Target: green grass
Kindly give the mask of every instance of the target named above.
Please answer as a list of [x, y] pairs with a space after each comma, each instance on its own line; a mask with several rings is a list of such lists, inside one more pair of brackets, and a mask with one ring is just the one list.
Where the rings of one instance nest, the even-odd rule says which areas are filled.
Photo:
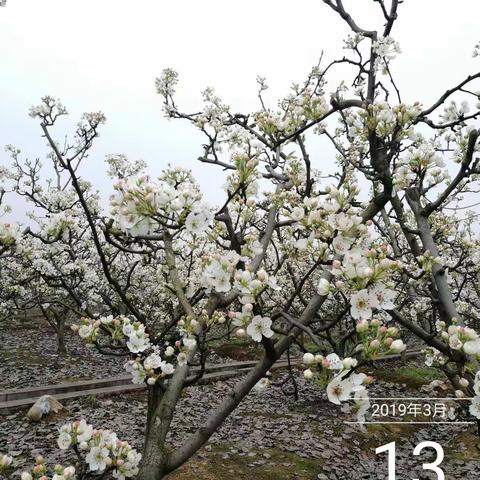
[[230, 342], [214, 347], [215, 352], [220, 356], [224, 357], [228, 357], [234, 360], [240, 361], [251, 360], [256, 360], [262, 357], [263, 353], [262, 349], [258, 344], [247, 341], [238, 340], [232, 339]]
[[433, 368], [409, 366], [404, 367], [390, 368], [382, 368], [375, 371], [374, 375], [377, 379], [388, 382], [407, 384], [408, 386], [417, 387], [427, 384], [434, 380], [447, 380], [443, 373]]
[[[251, 450], [256, 456], [242, 456], [230, 453], [228, 444], [226, 449], [219, 446], [212, 446], [207, 459], [201, 460], [197, 458], [193, 459], [180, 469], [168, 476], [169, 480], [197, 480], [201, 478], [205, 480], [231, 480], [234, 476], [236, 480], [283, 480], [293, 479], [300, 480], [310, 480], [316, 477], [320, 470], [321, 463], [318, 459], [310, 458], [303, 458], [293, 453], [274, 448], [257, 450]], [[262, 460], [264, 464], [250, 466], [258, 460]], [[228, 458], [224, 458], [224, 453], [228, 453]], [[255, 472], [253, 477], [251, 471]]]

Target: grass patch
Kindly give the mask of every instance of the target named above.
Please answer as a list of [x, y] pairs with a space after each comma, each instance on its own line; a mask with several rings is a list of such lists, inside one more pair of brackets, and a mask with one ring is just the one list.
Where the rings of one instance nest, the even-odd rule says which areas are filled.
[[222, 448], [214, 445], [206, 458], [195, 458], [167, 477], [170, 480], [230, 480], [234, 478], [238, 480], [276, 480], [283, 479], [310, 480], [316, 477], [320, 470], [320, 463], [319, 459], [303, 458], [293, 453], [274, 448], [250, 451], [256, 455], [248, 455], [242, 456], [230, 453], [230, 447]]
[[480, 441], [479, 437], [471, 432], [463, 432], [452, 439], [449, 443], [449, 448], [444, 450], [446, 457], [453, 460], [459, 460], [463, 461], [480, 460]]
[[372, 373], [378, 379], [386, 382], [397, 383], [401, 383], [416, 388], [429, 383], [434, 380], [446, 380], [446, 377], [439, 371], [433, 368], [409, 366], [399, 367], [393, 369], [389, 368], [381, 368]]
[[19, 347], [14, 350], [6, 351], [0, 351], [0, 361], [1, 363], [13, 365], [17, 368], [27, 366], [34, 365], [48, 367], [50, 362], [48, 358], [44, 357], [39, 354], [28, 349], [28, 348]]
[[258, 344], [254, 344], [251, 342], [235, 341], [234, 341], [218, 346], [214, 349], [216, 354], [222, 357], [227, 357], [237, 361], [256, 360], [262, 357], [263, 353], [263, 349], [258, 346]]

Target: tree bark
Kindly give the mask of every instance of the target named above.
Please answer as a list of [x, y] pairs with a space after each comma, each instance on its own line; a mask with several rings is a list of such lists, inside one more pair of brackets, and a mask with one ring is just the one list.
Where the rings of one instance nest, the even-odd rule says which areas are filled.
[[164, 446], [158, 437], [158, 428], [155, 428], [155, 423], [158, 416], [155, 415], [160, 405], [163, 396], [163, 392], [159, 386], [155, 385], [153, 387], [149, 387], [148, 396], [147, 419], [145, 438], [143, 450], [141, 467], [137, 479], [140, 480], [157, 480], [163, 478], [164, 450]]
[[62, 319], [57, 319], [57, 326], [56, 330], [57, 336], [57, 353], [61, 355], [66, 355], [67, 351], [65, 343], [65, 321]]
[[188, 366], [184, 365], [177, 368], [172, 378], [168, 379], [168, 384], [164, 386], [156, 385], [149, 388], [146, 434], [141, 465], [137, 480], [160, 480], [168, 473], [166, 470], [166, 464], [168, 460], [168, 453], [166, 447], [166, 439], [173, 417], [176, 405], [183, 389], [188, 372]]

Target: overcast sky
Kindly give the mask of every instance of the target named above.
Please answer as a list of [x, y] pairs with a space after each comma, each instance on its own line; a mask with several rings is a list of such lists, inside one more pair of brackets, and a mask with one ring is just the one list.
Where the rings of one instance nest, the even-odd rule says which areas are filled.
[[[201, 150], [202, 137], [188, 124], [163, 118], [160, 97], [155, 93], [154, 80], [165, 67], [172, 67], [180, 73], [179, 102], [189, 112], [199, 106], [201, 90], [212, 85], [224, 100], [238, 112], [256, 109], [256, 75], [266, 76], [270, 87], [269, 98], [274, 99], [285, 94], [292, 81], [301, 81], [324, 50], [326, 60], [342, 55], [342, 40], [348, 32], [347, 26], [320, 0], [244, 0], [240, 2], [220, 0], [136, 0], [8, 0], [6, 8], [0, 8], [0, 146], [0, 163], [9, 162], [2, 146], [11, 143], [21, 148], [29, 157], [43, 156], [45, 150], [37, 122], [28, 117], [27, 110], [46, 93], [61, 98], [75, 123], [84, 111], [103, 110], [108, 121], [84, 170], [84, 175], [106, 192], [110, 191], [103, 174], [105, 153], [126, 153], [131, 159], [142, 158], [150, 164], [152, 173], [156, 174], [169, 163], [191, 167], [206, 191], [207, 200], [214, 201], [218, 196], [212, 186], [220, 184], [218, 169], [197, 164], [196, 159]], [[400, 7], [398, 22], [391, 35], [400, 43], [403, 54], [394, 62], [393, 69], [406, 102], [418, 100], [427, 105], [447, 89], [480, 67], [480, 61], [472, 58], [472, 49], [479, 39], [480, 2], [476, 0], [406, 0]], [[365, 28], [377, 28], [381, 21], [377, 15], [378, 5], [371, 0], [344, 0], [345, 5]], [[333, 163], [329, 153], [318, 149], [311, 158], [317, 167]]]

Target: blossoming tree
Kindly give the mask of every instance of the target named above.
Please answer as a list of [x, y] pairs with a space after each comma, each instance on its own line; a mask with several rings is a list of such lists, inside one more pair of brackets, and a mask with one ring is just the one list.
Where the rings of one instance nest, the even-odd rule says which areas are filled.
[[[102, 212], [97, 195], [79, 173], [105, 118], [101, 113], [86, 114], [78, 126], [73, 143], [57, 143], [52, 132], [66, 110], [59, 101], [47, 96], [30, 114], [39, 120], [57, 179], [41, 187], [37, 172], [20, 168], [20, 153], [12, 148], [16, 189], [47, 215], [37, 228], [13, 235], [5, 225], [0, 232], [1, 249], [45, 259], [38, 251], [44, 250], [49, 262], [33, 262], [49, 281], [52, 267], [59, 275], [54, 287], [63, 290], [82, 317], [74, 328], [80, 336], [106, 354], [129, 355], [127, 366], [134, 382], [148, 384], [148, 406], [142, 462], [135, 452], [116, 453], [118, 442], [92, 433], [87, 423], [70, 425], [61, 430], [59, 446], [88, 452], [86, 462], [98, 474], [110, 469], [121, 478], [138, 474], [139, 479], [160, 479], [183, 464], [204, 444], [253, 387], [268, 387], [267, 373], [271, 366], [296, 344], [304, 353], [305, 377], [326, 385], [329, 400], [336, 404], [356, 399], [360, 419], [369, 407], [365, 389], [372, 379], [357, 371], [361, 365], [385, 353], [398, 353], [406, 349], [399, 328], [416, 344], [425, 346], [427, 362], [445, 372], [459, 396], [473, 396], [470, 412], [480, 419], [480, 338], [477, 332], [478, 290], [472, 283], [478, 274], [478, 237], [473, 225], [474, 212], [461, 215], [478, 186], [478, 131], [474, 124], [480, 113], [479, 95], [473, 90], [480, 73], [472, 75], [444, 92], [432, 106], [403, 101], [394, 79], [392, 61], [401, 50], [391, 35], [401, 1], [375, 0], [386, 22], [380, 31], [361, 28], [339, 0], [323, 0], [350, 28], [345, 57], [315, 66], [302, 84], [295, 84], [274, 109], [265, 102], [266, 79], [258, 78], [260, 109], [251, 113], [235, 113], [209, 88], [204, 93], [204, 106], [201, 112], [185, 113], [175, 101], [177, 74], [168, 68], [155, 83], [168, 118], [188, 120], [207, 139], [198, 161], [227, 172], [224, 199], [215, 207], [207, 205], [192, 174], [181, 168], [167, 168], [157, 180], [148, 176], [142, 163], [132, 163], [120, 155], [107, 159], [116, 190], [109, 213]], [[171, 450], [166, 440], [182, 390], [202, 377], [212, 343], [233, 334], [261, 344], [265, 354], [255, 367], [233, 386], [204, 422], [177, 449]], [[314, 135], [334, 145], [336, 173], [323, 177], [307, 144]], [[328, 83], [329, 73], [339, 66], [351, 68], [351, 77], [337, 86]], [[308, 352], [300, 337], [310, 339]]]

